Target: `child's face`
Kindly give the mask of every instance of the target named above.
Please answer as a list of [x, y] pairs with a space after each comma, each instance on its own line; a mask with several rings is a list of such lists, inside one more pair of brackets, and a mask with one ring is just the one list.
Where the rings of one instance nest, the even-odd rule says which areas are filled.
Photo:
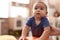
[[45, 4], [41, 3], [37, 3], [34, 9], [34, 16], [40, 18], [41, 18], [47, 15], [47, 8]]

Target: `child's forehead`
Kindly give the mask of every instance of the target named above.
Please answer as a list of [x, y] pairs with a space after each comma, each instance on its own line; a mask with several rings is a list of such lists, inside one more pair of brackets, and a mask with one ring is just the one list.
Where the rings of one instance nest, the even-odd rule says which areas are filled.
[[36, 3], [35, 7], [45, 7], [47, 6], [43, 3]]

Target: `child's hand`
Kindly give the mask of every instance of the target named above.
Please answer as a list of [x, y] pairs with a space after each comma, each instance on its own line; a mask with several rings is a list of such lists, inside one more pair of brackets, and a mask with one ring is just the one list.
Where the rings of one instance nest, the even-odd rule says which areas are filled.
[[36, 40], [40, 40], [40, 38], [36, 38], [38, 39], [34, 39]]
[[25, 37], [20, 37], [19, 40], [29, 40]]
[[[39, 38], [36, 38], [38, 39], [34, 39], [37, 40], [43, 40]], [[49, 38], [48, 38], [45, 40], [53, 40]]]

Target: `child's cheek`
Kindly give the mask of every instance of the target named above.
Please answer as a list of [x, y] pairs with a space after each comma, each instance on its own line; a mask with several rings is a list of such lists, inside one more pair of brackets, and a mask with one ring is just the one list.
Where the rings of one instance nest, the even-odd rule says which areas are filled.
[[40, 15], [43, 17], [47, 15], [45, 14]]

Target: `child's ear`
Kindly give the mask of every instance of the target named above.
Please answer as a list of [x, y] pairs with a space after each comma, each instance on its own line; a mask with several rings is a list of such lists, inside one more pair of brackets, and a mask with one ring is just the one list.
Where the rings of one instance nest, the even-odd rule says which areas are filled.
[[46, 12], [46, 17], [48, 14], [48, 12]]

